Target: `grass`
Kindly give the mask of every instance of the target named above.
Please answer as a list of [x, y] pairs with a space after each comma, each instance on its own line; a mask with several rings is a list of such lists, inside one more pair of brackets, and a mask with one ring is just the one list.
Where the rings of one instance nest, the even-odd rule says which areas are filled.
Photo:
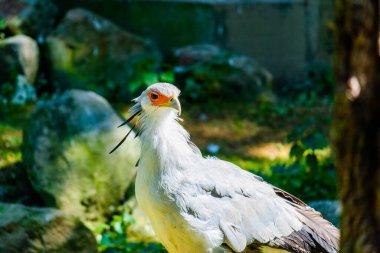
[[0, 170], [1, 169], [21, 161], [22, 158], [21, 153], [22, 137], [22, 130], [25, 126], [28, 118], [30, 114], [34, 107], [33, 105], [28, 105], [30, 106], [22, 107], [13, 106], [6, 108], [1, 108], [0, 111]]

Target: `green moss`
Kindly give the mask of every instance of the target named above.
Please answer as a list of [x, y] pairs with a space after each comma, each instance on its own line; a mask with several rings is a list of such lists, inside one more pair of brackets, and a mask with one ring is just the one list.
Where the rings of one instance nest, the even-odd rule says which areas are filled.
[[14, 163], [21, 161], [21, 152], [22, 136], [22, 132], [20, 129], [16, 129], [6, 124], [0, 123], [0, 169], [8, 166]]

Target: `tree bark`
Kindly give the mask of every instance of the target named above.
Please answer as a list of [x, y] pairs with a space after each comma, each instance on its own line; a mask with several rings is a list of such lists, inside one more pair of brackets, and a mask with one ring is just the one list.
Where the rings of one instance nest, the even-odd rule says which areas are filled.
[[336, 160], [340, 198], [343, 206], [341, 224], [341, 252], [356, 252], [360, 253], [373, 252], [380, 252], [380, 129], [379, 125], [380, 119], [380, 69], [379, 46], [379, 0], [336, 0], [337, 13], [335, 70], [337, 85], [337, 91], [332, 137]]

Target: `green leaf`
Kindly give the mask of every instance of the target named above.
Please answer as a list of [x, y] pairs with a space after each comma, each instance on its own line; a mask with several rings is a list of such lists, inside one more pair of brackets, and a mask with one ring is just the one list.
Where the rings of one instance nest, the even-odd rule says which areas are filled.
[[311, 153], [306, 156], [306, 163], [312, 170], [316, 170], [318, 167], [318, 160], [315, 154], [313, 153]]
[[124, 212], [123, 215], [123, 221], [124, 223], [129, 225], [132, 224], [136, 223], [135, 219], [132, 215], [127, 212]]
[[102, 238], [101, 239], [100, 244], [104, 246], [109, 246], [113, 244], [111, 239], [109, 235], [110, 234], [102, 234]]
[[122, 234], [124, 233], [122, 223], [118, 221], [119, 222], [115, 222], [112, 224], [114, 229], [117, 233]]
[[297, 161], [301, 161], [304, 153], [305, 152], [305, 148], [297, 142], [296, 143], [295, 142], [291, 148], [290, 153], [290, 157], [295, 157]]
[[160, 81], [165, 82], [173, 83], [175, 79], [174, 74], [174, 72], [172, 71], [168, 71], [161, 73], [160, 77]]
[[151, 72], [147, 72], [143, 74], [143, 81], [145, 85], [150, 85], [158, 82], [159, 81], [158, 74], [156, 73]]
[[299, 178], [294, 178], [294, 179], [290, 181], [294, 186], [294, 187], [299, 188], [303, 185], [303, 183], [301, 179]]
[[7, 25], [5, 19], [4, 20], [1, 16], [0, 19], [0, 30], [5, 29]]
[[302, 143], [309, 148], [313, 150], [320, 149], [321, 149], [327, 146], [328, 144], [327, 137], [323, 134], [320, 132], [313, 132], [302, 139]]
[[129, 88], [131, 92], [132, 93], [133, 93], [144, 84], [141, 83], [141, 81], [138, 81], [136, 80], [129, 83]]
[[109, 230], [110, 228], [111, 227], [107, 224], [99, 224], [97, 228], [98, 232], [99, 231]]

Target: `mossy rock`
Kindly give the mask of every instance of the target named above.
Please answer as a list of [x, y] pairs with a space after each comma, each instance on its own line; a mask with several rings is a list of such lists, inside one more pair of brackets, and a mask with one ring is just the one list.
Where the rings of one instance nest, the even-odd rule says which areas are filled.
[[69, 11], [59, 25], [47, 38], [47, 47], [52, 69], [53, 78], [55, 85], [61, 89], [77, 88], [95, 91], [109, 99], [118, 100], [123, 100], [132, 98], [132, 93], [137, 89], [136, 84], [147, 85], [147, 84], [138, 83], [145, 73], [154, 73], [160, 67], [161, 56], [159, 52], [156, 48], [149, 40], [141, 38], [123, 30], [109, 21], [91, 12], [84, 9], [75, 9]]
[[4, 100], [5, 104], [13, 103], [12, 104], [22, 105], [36, 100], [36, 93], [33, 84], [36, 78], [39, 65], [39, 50], [36, 42], [30, 37], [23, 35], [16, 35], [18, 36], [13, 36], [0, 41], [0, 88], [0, 101]]
[[97, 247], [95, 237], [87, 227], [78, 219], [65, 213], [55, 209], [45, 208], [28, 207], [17, 204], [10, 204], [0, 203], [0, 252], [14, 253], [31, 252], [68, 253], [74, 252], [79, 253], [88, 253], [97, 252]]
[[111, 213], [113, 207], [117, 206], [125, 197], [127, 191], [134, 179], [135, 171], [135, 165], [139, 156], [139, 145], [138, 140], [132, 137], [111, 156], [107, 153], [122, 139], [129, 128], [117, 129], [115, 127], [123, 121], [114, 111], [105, 99], [93, 92], [74, 90], [69, 90], [62, 95], [45, 102], [41, 102], [32, 115], [29, 124], [25, 129], [23, 145], [23, 160], [33, 187], [37, 191], [48, 206], [55, 207], [76, 214], [90, 224], [103, 221], [105, 217]]
[[43, 38], [53, 27], [58, 10], [55, 4], [50, 0], [8, 0], [4, 1], [0, 1], [0, 18], [6, 21], [5, 22], [3, 29], [8, 30], [13, 34], [25, 34], [30, 36], [34, 38]]
[[191, 99], [202, 101], [210, 97], [231, 100], [243, 100], [250, 101], [263, 94], [272, 92], [272, 76], [270, 72], [250, 57], [239, 54], [207, 44], [196, 44], [177, 49], [174, 54], [175, 60], [178, 65], [175, 69], [177, 82], [183, 90], [183, 94], [187, 94]]

